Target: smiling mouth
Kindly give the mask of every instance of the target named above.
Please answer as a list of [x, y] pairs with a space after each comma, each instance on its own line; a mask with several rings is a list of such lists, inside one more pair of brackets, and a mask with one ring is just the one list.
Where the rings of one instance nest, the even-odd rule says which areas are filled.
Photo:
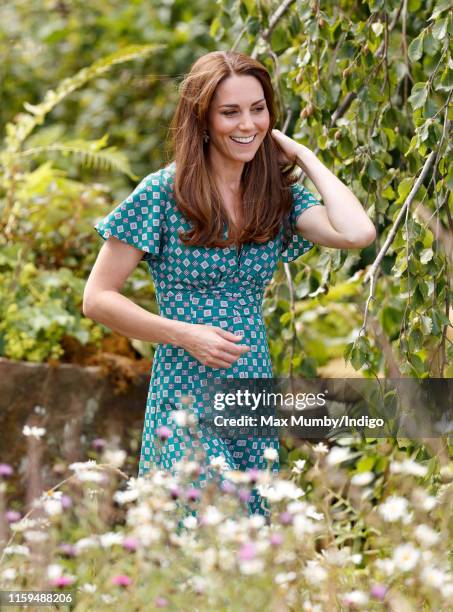
[[256, 138], [256, 134], [253, 136], [245, 138], [239, 137], [229, 137], [232, 141], [238, 144], [243, 145], [248, 145], [252, 143], [255, 139]]

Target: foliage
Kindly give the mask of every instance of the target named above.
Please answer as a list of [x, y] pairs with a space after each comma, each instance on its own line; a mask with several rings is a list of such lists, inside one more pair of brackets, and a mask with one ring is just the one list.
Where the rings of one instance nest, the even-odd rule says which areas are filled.
[[[209, 487], [193, 488], [199, 465], [197, 457], [188, 456], [177, 464], [172, 476], [153, 467], [144, 477], [130, 478], [127, 474], [127, 452], [108, 447], [103, 439], [94, 439], [89, 461], [66, 465], [60, 461], [57, 469], [66, 479], [42, 494], [23, 517], [21, 507], [8, 508], [9, 490], [1, 480], [13, 475], [10, 465], [0, 464], [0, 506], [8, 509], [0, 515], [0, 532], [8, 537], [1, 556], [0, 588], [9, 589], [59, 588], [75, 592], [75, 610], [104, 609], [112, 604], [131, 611], [152, 608], [213, 610], [238, 609], [357, 610], [448, 610], [453, 590], [453, 575], [449, 558], [452, 524], [448, 519], [453, 493], [453, 468], [447, 440], [439, 440], [438, 450], [393, 447], [385, 440], [342, 439], [331, 450], [324, 444], [305, 444], [289, 453], [290, 470], [277, 476], [270, 470], [273, 458], [269, 455], [267, 471], [227, 471], [220, 460], [212, 464]], [[267, 526], [262, 515], [247, 516], [245, 500], [255, 486], [267, 500], [272, 511], [272, 522]], [[25, 430], [35, 461], [47, 431], [36, 426]]]
[[[0, 209], [3, 245], [20, 244], [22, 248], [8, 252], [21, 254], [15, 263], [8, 255], [8, 269], [18, 270], [26, 264], [36, 267], [35, 276], [45, 278], [63, 265], [68, 286], [60, 289], [74, 294], [70, 306], [66, 294], [44, 292], [39, 303], [47, 313], [60, 313], [67, 303], [67, 334], [83, 343], [87, 339], [86, 328], [92, 326], [80, 316], [83, 285], [93, 264], [100, 242], [92, 227], [95, 220], [113, 206], [111, 192], [115, 191], [115, 200], [126, 195], [139, 176], [131, 171], [131, 159], [136, 173], [150, 172], [150, 163], [163, 164], [164, 154], [160, 142], [167, 136], [160, 121], [169, 119], [176, 92], [173, 75], [177, 77], [209, 41], [208, 26], [203, 20], [211, 18], [214, 6], [192, 3], [190, 10], [181, 2], [154, 4], [134, 3], [127, 8], [120, 2], [61, 5], [36, 1], [36, 7], [46, 4], [46, 13], [31, 11], [20, 1], [0, 7], [0, 47], [4, 55], [1, 118], [12, 119], [6, 126], [5, 146], [0, 152]], [[33, 323], [7, 309], [10, 304], [23, 304], [25, 288], [9, 282], [9, 274], [4, 267], [3, 285], [9, 292], [3, 306], [3, 331], [0, 354], [11, 358], [38, 361], [64, 356], [61, 339], [65, 336], [61, 316], [46, 333], [42, 328], [37, 335]], [[157, 308], [145, 268], [140, 265], [125, 285], [125, 292], [153, 313]], [[151, 346], [132, 340], [133, 347], [144, 356], [152, 356]], [[96, 338], [110, 331], [102, 326], [94, 326]], [[134, 58], [134, 67], [131, 71], [124, 64]], [[90, 45], [94, 32], [100, 39]], [[34, 303], [31, 293], [26, 300]], [[37, 98], [43, 102], [31, 104]]]
[[57, 360], [64, 354], [61, 345], [62, 337], [69, 334], [84, 345], [90, 342], [96, 343], [102, 336], [102, 329], [92, 321], [83, 317], [80, 310], [80, 297], [83, 291], [84, 280], [74, 276], [70, 269], [63, 267], [53, 271], [40, 270], [30, 261], [24, 262], [21, 256], [21, 246], [5, 248], [0, 256], [0, 269], [3, 280], [0, 291], [0, 325], [1, 353], [13, 359], [41, 362], [49, 358]]
[[[78, 141], [55, 142], [52, 137], [59, 136], [59, 130], [47, 130], [38, 147], [24, 148], [35, 128], [42, 124], [47, 114], [64, 98], [90, 80], [104, 73], [114, 65], [144, 56], [156, 50], [156, 46], [141, 47], [128, 47], [96, 62], [91, 67], [83, 69], [73, 77], [65, 79], [55, 91], [49, 91], [40, 105], [26, 105], [28, 112], [18, 115], [15, 121], [6, 126], [7, 135], [4, 149], [0, 154], [0, 188], [3, 193], [0, 207], [5, 248], [1, 263], [3, 280], [2, 321], [0, 328], [0, 353], [10, 358], [34, 361], [43, 361], [49, 358], [57, 359], [63, 355], [61, 340], [67, 333], [83, 344], [98, 341], [102, 335], [101, 328], [90, 321], [83, 319], [80, 306], [84, 282], [78, 271], [88, 253], [82, 242], [88, 223], [86, 216], [92, 208], [90, 202], [102, 199], [102, 186], [90, 187], [79, 181], [68, 179], [66, 172], [53, 166], [50, 161], [45, 161], [32, 170], [27, 164], [28, 158], [55, 150], [67, 155], [80, 154], [88, 163], [103, 167], [113, 167], [130, 175], [131, 171], [124, 155], [111, 148], [106, 148], [106, 137], [94, 142]], [[43, 247], [47, 247], [39, 268], [34, 265]], [[51, 269], [67, 263], [72, 267]]]
[[[453, 65], [451, 39], [453, 31], [453, 13], [449, 2], [372, 0], [353, 7], [349, 2], [312, 2], [256, 3], [232, 0], [218, 3], [221, 10], [210, 30], [216, 40], [235, 40], [235, 48], [253, 54], [271, 70], [279, 96], [280, 124], [297, 140], [303, 141], [360, 199], [379, 232], [374, 253], [346, 262], [336, 251], [322, 249], [320, 258], [296, 264], [296, 270], [304, 270], [304, 280], [297, 274], [294, 288], [297, 298], [309, 293], [317, 290], [324, 295], [379, 255], [380, 266], [369, 271], [372, 282], [364, 324], [345, 352], [354, 367], [369, 375], [385, 372], [394, 376], [452, 376], [453, 347], [448, 332], [451, 297], [450, 282], [453, 224], [449, 208], [453, 204], [452, 187], [451, 106]], [[286, 355], [281, 368], [286, 370], [292, 355], [293, 373], [310, 374], [319, 362], [293, 332], [294, 346]], [[287, 291], [283, 286], [283, 323], [291, 323]], [[318, 343], [326, 342], [325, 329], [319, 326]], [[360, 309], [366, 293], [362, 287], [357, 305]], [[395, 221], [405, 206], [407, 210], [399, 225]], [[423, 180], [415, 191], [414, 186], [423, 171]], [[278, 362], [280, 348], [275, 339]]]

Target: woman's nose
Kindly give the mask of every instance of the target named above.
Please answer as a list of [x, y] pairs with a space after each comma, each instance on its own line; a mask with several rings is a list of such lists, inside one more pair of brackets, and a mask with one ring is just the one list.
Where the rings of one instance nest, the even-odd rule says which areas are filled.
[[253, 129], [254, 125], [251, 115], [247, 114], [241, 118], [239, 125], [239, 128], [245, 131], [252, 129]]

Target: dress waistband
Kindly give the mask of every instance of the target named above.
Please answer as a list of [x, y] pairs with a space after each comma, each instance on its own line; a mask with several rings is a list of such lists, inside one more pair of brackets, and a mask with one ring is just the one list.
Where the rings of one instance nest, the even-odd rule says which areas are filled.
[[212, 289], [182, 290], [174, 290], [162, 292], [158, 292], [157, 299], [161, 309], [178, 306], [184, 308], [184, 305], [193, 310], [217, 308], [233, 311], [236, 316], [242, 314], [251, 314], [262, 315], [262, 305], [263, 293], [248, 291], [238, 287], [224, 287], [220, 289], [216, 287]]

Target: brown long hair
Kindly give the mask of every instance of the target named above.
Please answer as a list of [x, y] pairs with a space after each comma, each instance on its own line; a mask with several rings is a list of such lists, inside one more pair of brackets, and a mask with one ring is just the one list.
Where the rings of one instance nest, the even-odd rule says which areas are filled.
[[[290, 185], [298, 179], [294, 173], [295, 164], [282, 164], [278, 159], [280, 148], [270, 133], [275, 124], [276, 116], [273, 87], [269, 73], [261, 63], [241, 53], [230, 51], [216, 51], [204, 55], [197, 60], [179, 87], [180, 98], [170, 128], [172, 136], [171, 140], [176, 166], [174, 185], [174, 193], [177, 206], [186, 218], [192, 222], [192, 229], [180, 235], [182, 242], [190, 246], [224, 247], [234, 243], [253, 242], [262, 243], [276, 237], [290, 210], [292, 202]], [[259, 80], [263, 88], [270, 119], [269, 129], [253, 160], [245, 163], [241, 178], [242, 214], [243, 228], [239, 236], [223, 238], [224, 223], [229, 221], [222, 204], [222, 199], [208, 165], [208, 143], [204, 142], [203, 135], [207, 125], [208, 112], [217, 87], [225, 79], [233, 75], [251, 75]]]

